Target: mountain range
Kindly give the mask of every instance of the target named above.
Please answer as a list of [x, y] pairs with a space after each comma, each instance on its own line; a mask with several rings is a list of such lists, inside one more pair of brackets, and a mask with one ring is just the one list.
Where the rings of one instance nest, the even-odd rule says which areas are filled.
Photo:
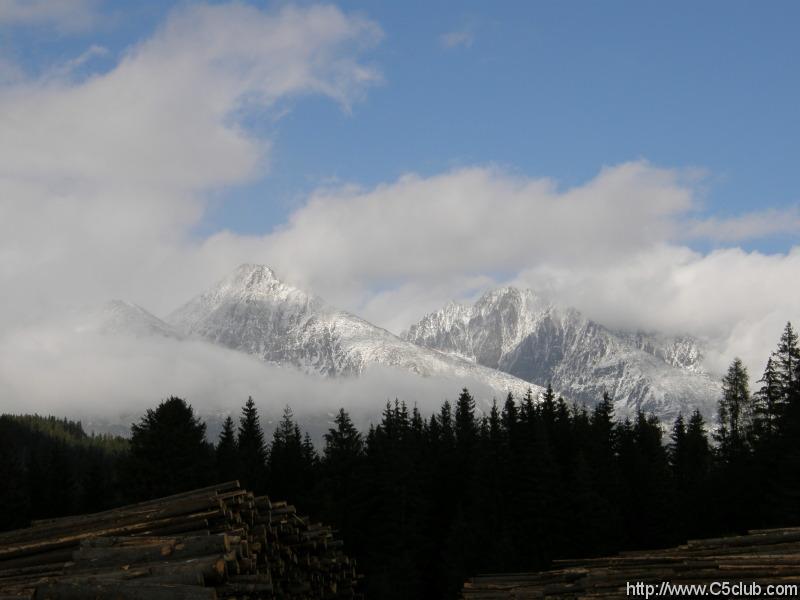
[[632, 415], [639, 409], [670, 419], [682, 411], [685, 415], [697, 408], [707, 415], [712, 412], [719, 394], [719, 384], [703, 369], [701, 344], [689, 336], [671, 337], [664, 335], [613, 331], [589, 319], [573, 308], [559, 306], [529, 290], [506, 287], [486, 293], [473, 304], [450, 303], [441, 309], [426, 316], [401, 335], [405, 339], [421, 346], [442, 351], [494, 369], [503, 371], [530, 382], [549, 383], [566, 398], [592, 406], [607, 391], [614, 399], [618, 415]]
[[396, 368], [422, 377], [443, 376], [486, 384], [501, 400], [509, 390], [519, 397], [529, 388], [538, 396], [548, 383], [568, 400], [593, 405], [606, 390], [614, 398], [617, 415], [628, 416], [640, 409], [666, 419], [697, 409], [709, 416], [719, 394], [719, 384], [703, 369], [701, 344], [691, 338], [611, 330], [587, 318], [575, 309], [552, 303], [532, 291], [508, 287], [489, 291], [473, 304], [450, 303], [420, 320], [398, 336], [349, 312], [330, 306], [323, 299], [280, 280], [270, 268], [262, 265], [241, 265], [228, 277], [175, 310], [163, 320], [136, 305], [117, 300], [106, 305], [95, 329], [110, 335], [163, 336], [178, 339], [199, 339], [258, 357], [264, 361], [330, 377], [352, 377], [375, 367]]

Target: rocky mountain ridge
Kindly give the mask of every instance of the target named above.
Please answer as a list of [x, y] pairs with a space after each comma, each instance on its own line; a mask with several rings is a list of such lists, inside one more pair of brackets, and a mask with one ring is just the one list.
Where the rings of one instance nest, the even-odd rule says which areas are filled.
[[699, 408], [707, 416], [712, 413], [719, 393], [719, 384], [703, 369], [701, 345], [689, 336], [674, 337], [658, 334], [616, 332], [592, 321], [573, 308], [560, 306], [529, 290], [507, 287], [488, 292], [471, 305], [452, 302], [425, 317], [402, 334], [403, 338], [418, 345], [446, 352], [488, 367], [498, 369], [540, 386], [549, 383], [566, 397], [591, 405], [606, 391], [614, 398], [618, 414], [630, 416], [640, 409], [667, 418]]

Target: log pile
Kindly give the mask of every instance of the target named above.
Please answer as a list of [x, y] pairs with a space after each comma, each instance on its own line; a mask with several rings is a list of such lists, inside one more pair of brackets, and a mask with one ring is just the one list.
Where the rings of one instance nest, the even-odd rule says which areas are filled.
[[358, 577], [354, 562], [342, 553], [342, 541], [334, 539], [333, 530], [297, 514], [295, 508], [285, 502], [272, 502], [265, 496], [258, 497], [242, 489], [236, 481], [92, 514], [33, 522], [30, 528], [0, 533], [0, 600], [86, 600], [136, 600], [315, 599], [354, 598]]
[[463, 600], [497, 600], [543, 598], [563, 599], [592, 598], [631, 598], [627, 585], [639, 582], [660, 586], [662, 581], [674, 584], [710, 584], [714, 582], [755, 582], [763, 586], [771, 584], [800, 584], [800, 527], [784, 529], [754, 530], [745, 535], [711, 539], [691, 540], [687, 544], [663, 550], [626, 552], [610, 557], [554, 561], [554, 569], [535, 573], [485, 575], [472, 578], [465, 583], [462, 592]]

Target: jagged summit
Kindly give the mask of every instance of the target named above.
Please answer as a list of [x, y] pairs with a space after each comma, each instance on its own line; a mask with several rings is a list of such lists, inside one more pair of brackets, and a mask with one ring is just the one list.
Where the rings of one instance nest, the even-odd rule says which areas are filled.
[[[422, 376], [439, 375], [476, 379], [501, 393], [508, 391], [522, 393], [531, 385], [512, 376], [439, 351], [421, 347], [407, 341], [348, 312], [332, 307], [316, 296], [280, 281], [270, 268], [259, 265], [241, 265], [231, 275], [173, 312], [166, 320], [185, 335], [199, 338], [256, 356], [271, 363], [296, 366], [304, 370], [330, 376], [356, 375], [375, 365], [399, 368]], [[532, 386], [535, 393], [540, 391], [537, 386]]]
[[232, 273], [206, 292], [205, 297], [228, 298], [235, 297], [252, 300], [260, 300], [278, 298], [287, 298], [291, 296], [298, 298], [311, 298], [311, 295], [304, 292], [295, 287], [280, 280], [272, 269], [266, 265], [252, 264], [240, 264]]
[[568, 398], [592, 405], [607, 391], [613, 395], [620, 416], [629, 415], [640, 409], [671, 419], [680, 411], [687, 413], [696, 408], [708, 415], [712, 412], [720, 387], [704, 372], [700, 347], [697, 341], [687, 336], [677, 338], [656, 334], [616, 332], [588, 319], [574, 308], [558, 305], [527, 289], [504, 287], [487, 292], [472, 305], [449, 303], [441, 309], [426, 316], [404, 333], [403, 337], [413, 343], [461, 357], [482, 365], [498, 369], [538, 385], [550, 383]]
[[[295, 320], [309, 312], [323, 309], [325, 303], [320, 299], [278, 279], [272, 269], [264, 265], [241, 264], [228, 276], [169, 315], [166, 321], [187, 335], [209, 336], [208, 322], [210, 318], [240, 321], [242, 334], [246, 334], [248, 329], [257, 325], [261, 334], [267, 335], [275, 329], [275, 323], [255, 323], [253, 317], [242, 320], [248, 311], [257, 313], [260, 306], [283, 319]], [[229, 336], [235, 333], [231, 331], [224, 335], [220, 332], [211, 337], [218, 338], [221, 334], [225, 341], [225, 345], [234, 346], [238, 344]], [[252, 310], [243, 308], [250, 305]]]
[[238, 266], [228, 279], [241, 281], [246, 287], [250, 288], [277, 283], [280, 283], [273, 269], [265, 265], [244, 263]]

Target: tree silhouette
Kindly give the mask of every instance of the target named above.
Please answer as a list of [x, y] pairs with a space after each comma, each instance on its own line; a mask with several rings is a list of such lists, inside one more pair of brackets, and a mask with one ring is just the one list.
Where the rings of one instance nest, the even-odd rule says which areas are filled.
[[173, 396], [159, 404], [156, 409], [148, 409], [140, 421], [131, 426], [130, 454], [128, 458], [126, 483], [133, 498], [142, 499], [168, 495], [207, 485], [214, 474], [211, 447], [205, 440], [206, 424], [196, 417], [192, 408], [185, 400]]
[[239, 478], [243, 485], [260, 493], [266, 492], [267, 469], [266, 471], [267, 450], [258, 412], [252, 397], [249, 397], [242, 409], [237, 435], [238, 470]]
[[218, 439], [216, 450], [216, 462], [218, 478], [221, 481], [237, 477], [239, 468], [239, 457], [235, 426], [232, 418], [229, 414], [223, 423], [223, 427]]

